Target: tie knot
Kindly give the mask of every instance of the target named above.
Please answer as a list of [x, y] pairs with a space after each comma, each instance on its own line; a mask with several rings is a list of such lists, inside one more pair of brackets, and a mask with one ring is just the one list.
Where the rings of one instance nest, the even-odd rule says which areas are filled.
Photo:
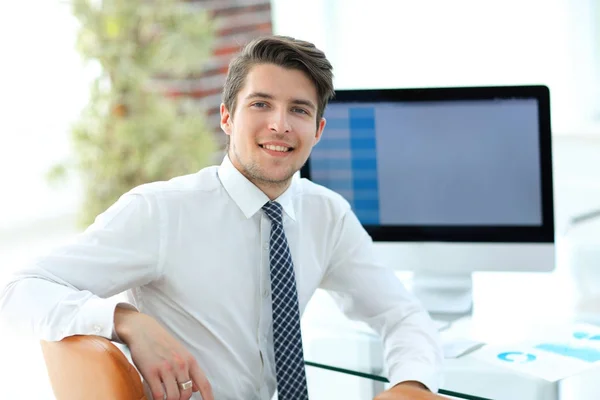
[[272, 223], [282, 225], [282, 206], [278, 202], [272, 201], [268, 201], [262, 208], [271, 221]]

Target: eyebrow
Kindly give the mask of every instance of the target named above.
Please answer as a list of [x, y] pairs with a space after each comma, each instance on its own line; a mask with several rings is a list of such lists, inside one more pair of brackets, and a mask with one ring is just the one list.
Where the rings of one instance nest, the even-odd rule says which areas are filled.
[[[267, 93], [261, 92], [254, 92], [246, 96], [246, 100], [248, 100], [256, 98], [268, 99], [273, 100], [274, 96]], [[292, 98], [291, 103], [297, 105], [302, 105], [312, 109], [312, 110], [316, 110], [316, 108], [315, 104], [311, 101], [303, 99], [293, 99]]]

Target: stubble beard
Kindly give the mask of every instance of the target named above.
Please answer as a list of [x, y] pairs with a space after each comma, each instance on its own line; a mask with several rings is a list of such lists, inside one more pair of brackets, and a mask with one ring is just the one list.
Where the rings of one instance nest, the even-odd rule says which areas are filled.
[[251, 160], [247, 163], [243, 161], [233, 146], [231, 148], [234, 155], [244, 171], [242, 171], [244, 176], [254, 183], [262, 186], [266, 186], [274, 188], [282, 188], [287, 187], [294, 174], [298, 171], [291, 169], [287, 172], [284, 178], [278, 179], [269, 178], [264, 168], [260, 166], [258, 162]]

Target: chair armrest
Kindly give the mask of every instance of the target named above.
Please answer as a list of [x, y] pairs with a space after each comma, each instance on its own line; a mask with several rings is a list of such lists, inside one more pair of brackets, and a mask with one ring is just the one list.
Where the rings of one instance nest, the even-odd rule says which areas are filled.
[[41, 345], [52, 388], [57, 400], [77, 400], [81, 399], [92, 400], [98, 399], [127, 400], [147, 400], [139, 373], [120, 350], [110, 341], [103, 337], [87, 335], [79, 335], [66, 338], [58, 342], [41, 341]]

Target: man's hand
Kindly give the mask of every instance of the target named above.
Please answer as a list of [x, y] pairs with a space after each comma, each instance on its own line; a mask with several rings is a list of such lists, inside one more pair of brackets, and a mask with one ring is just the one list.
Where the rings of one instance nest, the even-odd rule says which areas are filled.
[[406, 381], [408, 382], [403, 382], [376, 396], [374, 400], [446, 400], [446, 398], [433, 393], [420, 383], [415, 381]]
[[[133, 361], [136, 366], [149, 386], [155, 400], [189, 400], [193, 392], [200, 391], [203, 400], [214, 400], [211, 387], [205, 375], [192, 355], [155, 320], [151, 317], [133, 310], [117, 307], [115, 314], [115, 329], [117, 334], [130, 349]], [[185, 391], [178, 385], [193, 380], [193, 386]]]

